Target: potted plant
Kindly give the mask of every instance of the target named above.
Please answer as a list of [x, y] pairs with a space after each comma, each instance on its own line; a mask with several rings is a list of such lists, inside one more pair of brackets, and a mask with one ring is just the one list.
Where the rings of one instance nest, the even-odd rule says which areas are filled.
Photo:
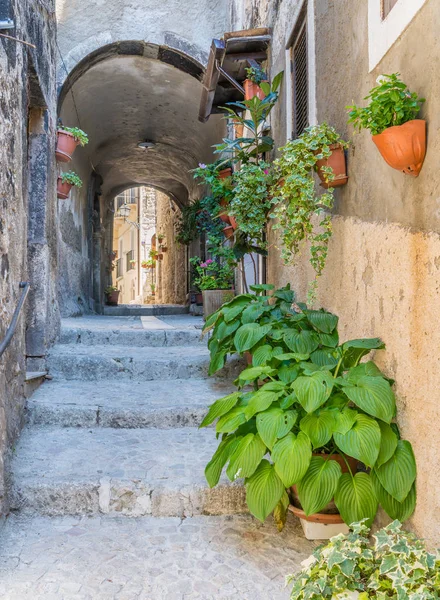
[[155, 282], [150, 284], [151, 294], [153, 296], [155, 296], [156, 286]]
[[149, 260], [143, 260], [141, 263], [142, 268], [147, 269], [154, 269], [155, 267], [155, 261], [151, 259]]
[[372, 134], [373, 141], [387, 164], [393, 168], [415, 177], [419, 175], [426, 154], [426, 121], [416, 118], [420, 111], [424, 98], [419, 98], [418, 94], [410, 91], [405, 83], [400, 80], [399, 73], [389, 75], [381, 75], [377, 81], [378, 85], [372, 89], [365, 99], [370, 101], [368, 106], [360, 108], [355, 105], [346, 107], [349, 111], [349, 123], [353, 123], [355, 128], [359, 131], [363, 128], [369, 129]]
[[80, 188], [82, 187], [82, 181], [78, 175], [75, 172], [72, 171], [63, 173], [58, 177], [57, 182], [57, 197], [60, 199], [68, 199], [70, 191], [73, 186]]
[[263, 83], [267, 83], [267, 77], [261, 66], [256, 67], [250, 67], [245, 69], [246, 74], [246, 78], [243, 84], [245, 94], [245, 100], [250, 100], [255, 97], [260, 98], [258, 99], [263, 100], [267, 94], [264, 91], [260, 85]]
[[[280, 157], [274, 162], [277, 181], [272, 188], [274, 209], [270, 216], [278, 220], [273, 229], [280, 229], [283, 246], [282, 255], [286, 263], [291, 262], [293, 258], [300, 250], [304, 242], [310, 242], [310, 262], [318, 278], [321, 274], [326, 262], [328, 243], [332, 233], [330, 211], [334, 204], [334, 188], [329, 186], [323, 194], [316, 194], [314, 172], [319, 169], [319, 162], [326, 183], [331, 186], [335, 176], [329, 163], [325, 167], [322, 162], [330, 159], [333, 152], [332, 148], [335, 144], [342, 149], [348, 146], [335, 129], [323, 123], [308, 128], [297, 138], [288, 142], [280, 151]], [[309, 290], [309, 301], [314, 298], [316, 283], [316, 277]], [[324, 215], [316, 228], [315, 218]]]
[[[245, 315], [246, 299], [238, 296], [206, 324], [215, 323], [210, 344], [212, 355], [211, 373], [224, 363], [224, 357], [234, 349], [241, 353], [252, 350], [253, 364], [242, 371], [237, 380], [237, 391], [213, 403], [200, 427], [205, 427], [217, 420], [216, 431], [220, 438], [220, 445], [204, 471], [210, 487], [217, 485], [222, 469], [229, 462], [226, 472], [230, 479], [245, 478], [247, 504], [251, 513], [263, 522], [272, 511], [279, 527], [283, 526], [289, 504], [299, 516], [308, 539], [322, 539], [334, 534], [334, 527], [327, 527], [325, 513], [337, 512], [338, 526], [343, 532], [348, 524], [365, 518], [370, 524], [375, 516], [379, 503], [389, 516], [404, 521], [412, 514], [416, 502], [415, 489], [416, 466], [411, 444], [401, 439], [394, 420], [396, 407], [391, 380], [387, 379], [372, 361], [359, 363], [371, 350], [385, 348], [380, 339], [356, 339], [340, 344], [337, 329], [338, 317], [323, 310], [310, 310], [291, 304], [278, 311], [279, 326], [272, 321], [255, 323], [253, 319], [264, 314], [264, 306], [256, 306]], [[357, 472], [356, 463], [364, 464], [363, 470]], [[234, 332], [233, 345], [228, 334]]]
[[113, 286], [108, 286], [105, 290], [106, 300], [106, 304], [110, 306], [114, 306], [118, 305], [118, 300], [120, 291], [119, 291], [117, 287]]
[[85, 132], [78, 128], [72, 128], [61, 126], [57, 131], [57, 136], [56, 157], [59, 162], [70, 162], [72, 158], [72, 155], [78, 145], [85, 146], [88, 142], [88, 137]]
[[221, 263], [220, 259], [216, 260], [210, 258], [203, 262], [199, 257], [195, 257], [189, 260], [195, 272], [194, 280], [194, 284], [202, 293], [203, 297], [204, 317], [206, 318], [214, 312], [226, 301], [231, 298], [234, 294], [232, 287], [233, 279], [233, 267], [227, 262]]
[[353, 523], [351, 527], [352, 531], [347, 535], [339, 535], [331, 539], [330, 543], [318, 547], [312, 556], [302, 562], [302, 571], [288, 577], [288, 583], [292, 585], [291, 600], [339, 600], [398, 599], [435, 599], [440, 597], [440, 552], [428, 553], [422, 540], [412, 533], [403, 531], [400, 521], [396, 520], [372, 535], [373, 543], [370, 544], [369, 529], [364, 522]]

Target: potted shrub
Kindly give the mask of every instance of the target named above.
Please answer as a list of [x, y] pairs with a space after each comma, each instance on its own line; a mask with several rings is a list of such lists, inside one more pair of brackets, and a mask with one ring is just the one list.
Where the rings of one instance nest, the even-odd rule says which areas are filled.
[[246, 74], [246, 78], [243, 84], [244, 89], [245, 93], [245, 100], [250, 100], [255, 97], [260, 98], [258, 99], [263, 100], [267, 94], [264, 91], [260, 85], [262, 83], [267, 83], [267, 77], [265, 73], [259, 65], [258, 67], [250, 67], [245, 69]]
[[232, 288], [233, 278], [233, 269], [228, 262], [221, 264], [221, 260], [208, 259], [204, 262], [198, 257], [193, 257], [190, 261], [195, 273], [194, 280], [194, 284], [202, 293], [203, 297], [204, 317], [206, 318], [217, 310], [223, 303], [231, 298], [235, 294]]
[[85, 132], [78, 128], [72, 128], [61, 126], [57, 131], [57, 136], [56, 157], [59, 162], [64, 162], [66, 163], [71, 161], [73, 153], [78, 145], [85, 146], [88, 142], [88, 137]]
[[[332, 147], [336, 145], [342, 149], [349, 146], [333, 128], [323, 123], [308, 128], [297, 138], [288, 142], [280, 151], [280, 157], [274, 162], [277, 181], [272, 188], [274, 209], [270, 216], [278, 220], [273, 229], [280, 229], [283, 246], [282, 255], [286, 263], [289, 263], [300, 250], [304, 242], [310, 242], [310, 262], [317, 276], [320, 276], [325, 266], [328, 244], [332, 232], [330, 211], [334, 204], [334, 190], [331, 186], [335, 176], [330, 164], [324, 165], [322, 161], [328, 161], [333, 153]], [[314, 173], [319, 167], [329, 188], [322, 194], [316, 194]], [[313, 300], [316, 284], [316, 278], [309, 288], [309, 299]], [[315, 218], [323, 216], [316, 228]]]
[[352, 523], [350, 535], [339, 535], [326, 544], [317, 548], [313, 555], [301, 563], [304, 569], [288, 578], [288, 583], [292, 585], [291, 600], [359, 600], [397, 598], [406, 599], [434, 599], [440, 597], [440, 552], [431, 553], [427, 552], [424, 543], [412, 533], [403, 531], [400, 521], [396, 520], [371, 536], [374, 542], [370, 543], [369, 530], [364, 522]]
[[372, 89], [365, 99], [370, 101], [368, 106], [360, 108], [355, 105], [347, 107], [349, 111], [349, 123], [353, 123], [355, 128], [359, 131], [363, 128], [369, 129], [372, 134], [373, 141], [387, 164], [393, 168], [415, 177], [419, 175], [426, 154], [426, 121], [416, 118], [425, 99], [418, 97], [417, 93], [409, 91], [408, 86], [399, 79], [399, 72], [391, 75], [383, 75], [377, 80], [378, 85]]
[[70, 191], [73, 186], [80, 188], [82, 187], [82, 181], [78, 175], [75, 172], [72, 171], [63, 173], [58, 177], [57, 182], [57, 197], [60, 199], [68, 199]]
[[[251, 351], [254, 363], [242, 371], [237, 380], [237, 391], [214, 403], [200, 426], [205, 427], [217, 420], [216, 431], [220, 438], [220, 445], [204, 471], [210, 487], [217, 485], [222, 470], [228, 462], [226, 473], [230, 479], [245, 478], [247, 504], [251, 513], [263, 522], [272, 511], [279, 526], [283, 525], [288, 507], [301, 510], [303, 528], [308, 538], [322, 539], [334, 534], [334, 527], [329, 528], [323, 515], [335, 511], [342, 531], [352, 522], [363, 519], [371, 523], [376, 514], [379, 503], [389, 516], [404, 521], [412, 514], [416, 502], [415, 489], [416, 466], [411, 444], [401, 439], [394, 420], [396, 407], [391, 381], [385, 377], [372, 361], [359, 363], [371, 350], [385, 348], [380, 339], [356, 339], [340, 344], [337, 329], [338, 317], [323, 310], [312, 310], [293, 304], [289, 297], [271, 317], [270, 303], [249, 305], [246, 295], [236, 297], [207, 321], [207, 327], [214, 327], [210, 344], [212, 373], [222, 366], [227, 353]], [[358, 462], [364, 465], [363, 470], [357, 471]], [[287, 493], [295, 485], [296, 492]]]
[[154, 269], [155, 267], [155, 261], [151, 259], [149, 260], [145, 260], [141, 262], [141, 264], [142, 268], [147, 269]]
[[119, 291], [117, 287], [113, 286], [108, 286], [105, 290], [106, 300], [106, 304], [110, 306], [114, 306], [118, 305], [118, 300], [120, 291]]

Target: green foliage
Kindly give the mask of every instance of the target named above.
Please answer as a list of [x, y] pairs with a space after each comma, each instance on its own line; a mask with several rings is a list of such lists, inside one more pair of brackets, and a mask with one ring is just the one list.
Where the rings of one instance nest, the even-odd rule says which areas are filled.
[[[330, 144], [347, 145], [333, 128], [323, 123], [308, 128], [297, 138], [290, 141], [280, 150], [281, 154], [275, 162], [275, 170], [278, 182], [272, 188], [274, 209], [271, 217], [278, 219], [273, 229], [280, 229], [283, 246], [282, 255], [287, 264], [300, 252], [303, 242], [310, 242], [310, 261], [317, 277], [321, 275], [325, 265], [329, 240], [332, 234], [331, 218], [329, 214], [334, 204], [334, 190], [330, 188], [318, 195], [315, 190], [315, 181], [313, 175], [318, 160], [327, 158], [331, 155]], [[330, 184], [334, 177], [331, 167], [326, 167], [326, 179]], [[318, 219], [318, 227], [314, 221]]]
[[[231, 479], [244, 476], [249, 508], [257, 518], [264, 519], [273, 509], [280, 528], [285, 518], [285, 488], [295, 484], [302, 507], [307, 515], [322, 511], [333, 497], [342, 518], [348, 523], [364, 519], [371, 523], [380, 503], [391, 518], [408, 518], [413, 512], [416, 500], [415, 491], [416, 464], [410, 443], [399, 438], [397, 426], [389, 423], [395, 416], [396, 405], [391, 383], [371, 361], [359, 363], [371, 350], [385, 348], [380, 338], [350, 340], [340, 344], [337, 329], [338, 317], [324, 310], [310, 310], [304, 305], [295, 305], [293, 292], [288, 286], [277, 291], [270, 284], [252, 287], [254, 293], [237, 296], [225, 304], [207, 320], [203, 333], [212, 332], [208, 345], [211, 353], [210, 375], [223, 367], [229, 354], [251, 352], [252, 364], [243, 370], [236, 381], [237, 392], [215, 402], [201, 426], [208, 426], [218, 419], [216, 430], [221, 439], [219, 449], [208, 466], [206, 474], [210, 485], [216, 485], [222, 469], [229, 463], [226, 472]], [[353, 458], [365, 465], [365, 473], [353, 471], [347, 458]], [[343, 474], [339, 462], [331, 457], [340, 454], [348, 467]], [[233, 458], [224, 449], [239, 440]]]
[[204, 262], [198, 257], [193, 257], [190, 261], [195, 273], [193, 280], [194, 285], [200, 290], [224, 290], [231, 289], [233, 284], [234, 272], [234, 267], [227, 262], [210, 259]]
[[183, 245], [188, 245], [197, 238], [199, 233], [198, 228], [198, 222], [197, 218], [202, 209], [201, 202], [202, 201], [198, 200], [191, 204], [183, 207], [177, 226], [177, 230], [175, 238], [177, 242]]
[[353, 123], [354, 127], [359, 131], [364, 128], [370, 130], [373, 135], [379, 134], [389, 127], [403, 124], [416, 118], [425, 99], [419, 98], [417, 93], [410, 91], [405, 83], [400, 80], [399, 73], [388, 75], [381, 75], [377, 80], [377, 84], [364, 99], [370, 101], [367, 107], [347, 106], [349, 113], [349, 123]]
[[245, 68], [246, 76], [246, 78], [250, 80], [254, 83], [258, 85], [267, 79], [267, 77], [263, 69], [259, 66], [257, 67], [251, 67]]
[[76, 127], [72, 128], [64, 126], [61, 126], [60, 129], [67, 132], [72, 134], [74, 137], [76, 141], [78, 141], [81, 146], [83, 146], [87, 145], [89, 141], [88, 136], [84, 131]]
[[114, 286], [109, 286], [105, 288], [104, 292], [107, 296], [108, 295], [115, 291], [118, 291], [118, 288]]
[[77, 187], [80, 188], [82, 187], [83, 183], [81, 179], [75, 172], [71, 171], [70, 172], [66, 172], [61, 174], [61, 179], [63, 183], [67, 183]]
[[422, 541], [413, 534], [402, 530], [400, 522], [396, 520], [373, 535], [374, 542], [371, 546], [368, 537], [369, 530], [364, 522], [353, 523], [350, 534], [335, 536], [326, 544], [318, 548], [310, 558], [303, 562], [304, 569], [287, 579], [292, 586], [291, 600], [324, 600], [349, 599], [366, 600], [371, 599], [384, 600], [388, 599], [401, 600], [434, 600], [440, 598], [440, 552], [428, 553]]

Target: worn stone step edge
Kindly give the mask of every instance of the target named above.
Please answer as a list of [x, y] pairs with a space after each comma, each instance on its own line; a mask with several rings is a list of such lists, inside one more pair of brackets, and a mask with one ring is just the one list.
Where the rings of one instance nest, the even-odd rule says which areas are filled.
[[164, 316], [189, 314], [189, 306], [175, 305], [120, 305], [116, 306], [105, 306], [103, 313], [106, 316], [158, 316], [156, 317]]
[[207, 338], [202, 338], [200, 330], [145, 330], [141, 329], [112, 331], [106, 330], [99, 330], [79, 328], [68, 328], [64, 327], [61, 331], [59, 343], [63, 345], [79, 344], [87, 346], [102, 345], [142, 347], [162, 347], [194, 345], [199, 345], [206, 346], [207, 342]]
[[119, 480], [104, 478], [97, 482], [51, 482], [24, 481], [19, 485], [13, 485], [9, 495], [11, 510], [51, 516], [90, 514], [122, 515], [129, 517], [151, 516], [156, 517], [177, 517], [184, 518], [199, 515], [226, 515], [247, 513], [244, 488], [240, 483], [222, 484], [212, 489], [195, 485], [191, 486], [175, 488], [169, 485], [152, 486], [140, 480]]

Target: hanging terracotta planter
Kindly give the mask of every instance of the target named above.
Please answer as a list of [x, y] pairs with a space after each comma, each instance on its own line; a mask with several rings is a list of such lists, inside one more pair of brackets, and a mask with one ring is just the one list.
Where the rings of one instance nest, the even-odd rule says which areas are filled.
[[57, 136], [56, 157], [59, 162], [67, 163], [71, 161], [73, 153], [80, 142], [72, 133], [59, 129], [57, 132]]
[[[348, 181], [345, 152], [343, 146], [339, 144], [330, 144], [331, 155], [327, 158], [322, 159], [317, 161], [316, 166], [318, 175], [322, 182], [320, 185], [326, 189], [338, 187], [346, 184]], [[333, 171], [334, 177], [332, 181], [327, 183], [325, 175], [323, 171], [323, 167], [331, 167]]]
[[234, 230], [233, 226], [230, 225], [222, 229], [225, 236], [227, 239], [231, 239], [234, 235]]
[[262, 100], [267, 96], [260, 87], [260, 86], [249, 79], [245, 79], [243, 86], [245, 91], [245, 101], [250, 100], [256, 96], [261, 100]]
[[381, 133], [372, 136], [372, 138], [382, 156], [389, 166], [417, 178], [419, 174], [423, 164], [426, 152], [426, 121], [419, 119], [415, 119], [401, 125], [388, 128]]
[[221, 180], [225, 179], [232, 176], [232, 168], [230, 167], [223, 169], [218, 172], [218, 178]]
[[67, 182], [63, 182], [61, 177], [58, 177], [57, 182], [57, 197], [60, 199], [68, 199], [70, 191], [73, 186], [74, 185]]

